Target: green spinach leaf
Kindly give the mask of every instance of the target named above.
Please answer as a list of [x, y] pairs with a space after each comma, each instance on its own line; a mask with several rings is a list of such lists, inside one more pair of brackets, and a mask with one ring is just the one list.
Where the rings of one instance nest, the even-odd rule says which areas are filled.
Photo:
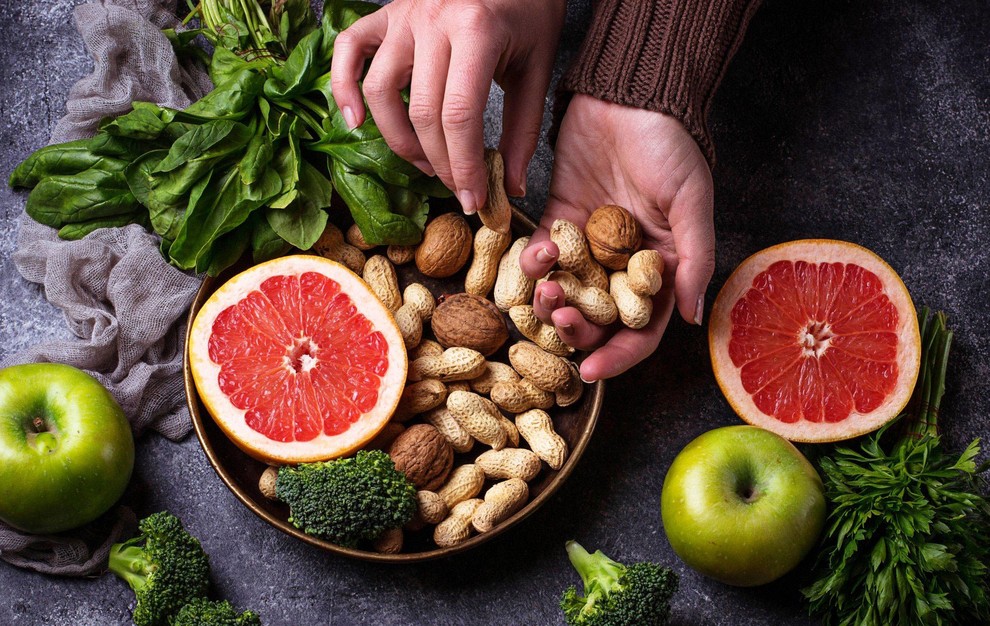
[[216, 40], [215, 45], [234, 51], [250, 50], [254, 44], [251, 31], [245, 21], [234, 15], [229, 11], [225, 11], [222, 17], [224, 24], [216, 30], [215, 38]]
[[330, 72], [327, 72], [314, 79], [311, 85], [310, 92], [315, 92], [322, 95], [326, 103], [327, 110], [331, 116], [339, 110], [333, 97], [332, 88], [332, 80]]
[[309, 203], [303, 202], [297, 202], [285, 209], [269, 209], [265, 210], [265, 216], [273, 231], [281, 238], [293, 246], [302, 250], [307, 250], [313, 246], [319, 238], [326, 227], [328, 216], [326, 211], [315, 207]]
[[211, 249], [205, 258], [209, 261], [204, 261], [206, 273], [211, 276], [216, 276], [240, 259], [248, 248], [250, 241], [250, 226], [244, 224], [222, 236], [213, 244]]
[[216, 119], [223, 119], [240, 120], [247, 116], [255, 107], [259, 96], [262, 92], [265, 81], [265, 75], [256, 68], [246, 67], [235, 72], [212, 91], [186, 109], [184, 113], [189, 115], [200, 116]]
[[284, 64], [273, 68], [264, 86], [264, 93], [267, 98], [274, 101], [288, 100], [311, 90], [313, 82], [325, 71], [329, 64], [330, 56], [321, 56], [321, 45], [324, 34], [319, 30], [314, 30], [301, 40], [286, 60]]
[[83, 222], [68, 224], [59, 229], [58, 234], [60, 238], [67, 240], [76, 240], [81, 239], [95, 230], [103, 228], [123, 227], [132, 224], [138, 224], [145, 228], [149, 226], [147, 213], [143, 208], [140, 210], [116, 216], [91, 220]]
[[414, 193], [436, 198], [448, 198], [454, 195], [452, 191], [444, 185], [444, 183], [436, 176], [431, 177], [424, 175], [411, 179], [407, 187], [408, 190]]
[[277, 234], [294, 246], [302, 250], [306, 250], [312, 247], [322, 234], [327, 222], [327, 214], [324, 209], [330, 206], [333, 192], [332, 183], [317, 168], [302, 160], [299, 171], [298, 194], [292, 202], [284, 209], [270, 208], [265, 211], [266, 220]]
[[[198, 179], [188, 181], [188, 186], [183, 189], [170, 193], [165, 188], [158, 188], [158, 182], [152, 172], [168, 153], [167, 149], [149, 151], [130, 164], [125, 170], [124, 175], [129, 189], [137, 200], [148, 209], [152, 227], [157, 234], [170, 241], [174, 239], [184, 213], [187, 200], [185, 194], [187, 190], [193, 189]], [[210, 173], [208, 170], [204, 180], [208, 181]]]
[[286, 51], [292, 51], [300, 40], [314, 30], [317, 26], [317, 19], [308, 0], [282, 0], [272, 2], [270, 13], [270, 23], [277, 26], [277, 33]]
[[79, 173], [91, 168], [122, 171], [126, 161], [95, 153], [93, 149], [93, 139], [88, 138], [65, 143], [46, 146], [34, 152], [12, 171], [9, 183], [13, 187], [34, 187], [44, 178], [57, 175], [67, 176]]
[[199, 272], [205, 271], [210, 263], [210, 248], [217, 239], [244, 223], [252, 212], [263, 205], [280, 191], [279, 174], [268, 168], [256, 183], [246, 185], [241, 182], [239, 168], [230, 169], [225, 175], [210, 184], [195, 204], [191, 204], [186, 212], [184, 221], [169, 251], [172, 261], [181, 269], [194, 269]]
[[275, 153], [272, 163], [272, 167], [279, 175], [281, 182], [281, 194], [268, 205], [273, 208], [281, 209], [286, 207], [295, 200], [299, 192], [297, 188], [300, 176], [300, 171], [302, 160], [299, 141], [294, 132], [290, 132], [287, 139]]
[[336, 36], [359, 19], [379, 9], [380, 5], [372, 3], [353, 0], [325, 0], [321, 26], [323, 33], [321, 57], [331, 58]]
[[133, 111], [111, 120], [104, 120], [100, 125], [100, 130], [115, 136], [144, 140], [153, 140], [158, 138], [172, 120], [172, 116], [168, 114], [166, 110], [151, 103], [141, 102], [133, 102]]
[[67, 224], [87, 221], [130, 213], [141, 207], [130, 191], [121, 171], [106, 171], [98, 169], [90, 169], [81, 173], [67, 176], [53, 176], [45, 178], [33, 189], [28, 198], [26, 208], [28, 215], [40, 223], [59, 228]]
[[265, 215], [268, 210], [253, 213], [249, 222], [251, 226], [250, 237], [253, 262], [260, 263], [281, 256], [291, 250], [291, 245], [276, 233], [269, 223]]
[[127, 167], [125, 174], [132, 192], [150, 211], [156, 230], [160, 234], [156, 219], [160, 215], [184, 209], [188, 202], [188, 194], [195, 184], [214, 169], [225, 170], [227, 165], [233, 165], [240, 156], [251, 137], [249, 128], [241, 123], [224, 122], [233, 124], [229, 133], [197, 156], [188, 156], [187, 151], [176, 143], [170, 151], [154, 151], [147, 153]]
[[156, 149], [167, 148], [174, 139], [191, 130], [192, 126], [182, 123], [173, 122], [167, 126], [164, 133], [156, 140], [146, 140], [117, 136], [104, 132], [99, 132], [88, 140], [90, 148], [94, 154], [118, 158], [128, 161], [132, 161], [149, 151]]
[[424, 229], [429, 210], [428, 197], [422, 194], [417, 193], [403, 187], [385, 184], [384, 185], [389, 196], [393, 211], [407, 217], [413, 221], [421, 231]]
[[324, 153], [358, 171], [371, 173], [388, 183], [401, 186], [408, 186], [414, 178], [424, 176], [420, 170], [397, 155], [390, 149], [378, 128], [368, 116], [368, 121], [352, 131], [348, 128], [340, 111], [334, 111], [331, 117], [323, 121], [324, 135], [316, 141], [307, 143], [305, 147], [309, 150]]
[[273, 140], [283, 138], [288, 136], [291, 130], [294, 119], [288, 112], [272, 104], [264, 98], [259, 98], [258, 105], [266, 127]]
[[273, 65], [273, 61], [264, 57], [248, 60], [223, 47], [216, 47], [210, 62], [208, 71], [212, 82], [216, 85], [220, 85], [234, 77], [240, 72], [252, 70], [264, 70]]
[[267, 132], [260, 117], [256, 117], [250, 128], [252, 136], [238, 165], [241, 173], [241, 180], [244, 185], [254, 183], [271, 164], [273, 156], [273, 142], [271, 137]]
[[380, 244], [386, 242], [399, 245], [413, 245], [421, 240], [422, 227], [412, 218], [393, 211], [392, 201], [386, 188], [383, 184], [371, 176], [357, 172], [340, 161], [332, 161], [330, 166], [333, 185], [338, 194], [343, 198], [366, 240], [372, 244]]
[[229, 120], [220, 119], [211, 121], [198, 126], [180, 137], [173, 143], [166, 158], [161, 161], [154, 170], [155, 174], [173, 171], [187, 163], [194, 160], [213, 157], [217, 151], [211, 153], [207, 152], [229, 136], [237, 129], [239, 134], [228, 145], [231, 152], [246, 144], [245, 137], [249, 132], [244, 126]]

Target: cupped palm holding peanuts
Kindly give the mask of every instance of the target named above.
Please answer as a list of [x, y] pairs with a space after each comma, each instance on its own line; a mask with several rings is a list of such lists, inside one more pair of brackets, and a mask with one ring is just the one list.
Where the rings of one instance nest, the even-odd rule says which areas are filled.
[[554, 222], [562, 218], [583, 229], [593, 211], [603, 204], [625, 206], [642, 228], [642, 248], [659, 251], [664, 266], [663, 287], [652, 299], [652, 316], [641, 330], [618, 325], [599, 326], [588, 321], [578, 308], [567, 304], [563, 287], [550, 280], [536, 286], [533, 303], [534, 311], [543, 322], [554, 325], [562, 341], [575, 348], [594, 351], [581, 363], [581, 377], [588, 382], [617, 376], [655, 352], [674, 307], [688, 323], [701, 324], [705, 292], [714, 270], [713, 182], [708, 164], [697, 144], [678, 119], [659, 113], [617, 105], [578, 94], [574, 96], [564, 117], [557, 142], [549, 199], [540, 225], [520, 257], [520, 266], [529, 278], [543, 278], [561, 259], [561, 249], [549, 236]]

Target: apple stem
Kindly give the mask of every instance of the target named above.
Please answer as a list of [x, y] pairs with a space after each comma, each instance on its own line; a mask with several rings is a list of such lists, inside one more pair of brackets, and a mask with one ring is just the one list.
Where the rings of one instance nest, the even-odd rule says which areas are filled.
[[32, 425], [36, 433], [46, 432], [47, 430], [45, 422], [43, 418], [39, 416], [37, 416], [32, 419]]

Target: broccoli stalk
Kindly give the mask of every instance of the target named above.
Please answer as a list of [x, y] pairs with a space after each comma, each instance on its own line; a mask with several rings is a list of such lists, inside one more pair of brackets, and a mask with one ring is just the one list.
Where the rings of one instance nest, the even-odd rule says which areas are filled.
[[250, 610], [239, 614], [229, 601], [214, 601], [203, 598], [197, 598], [182, 608], [175, 617], [172, 626], [262, 626], [260, 618], [257, 614]]
[[582, 578], [584, 595], [579, 595], [573, 585], [562, 594], [561, 605], [568, 626], [664, 626], [669, 623], [670, 609], [670, 600], [678, 585], [677, 575], [672, 570], [650, 562], [641, 562], [626, 566], [609, 558], [599, 550], [592, 554], [575, 541], [568, 541], [566, 547], [569, 559]]
[[187, 532], [178, 518], [167, 512], [159, 512], [144, 518], [139, 524], [140, 535], [128, 541], [112, 545], [109, 556], [109, 569], [128, 584], [134, 592], [137, 601], [132, 616], [135, 626], [166, 626], [183, 605], [198, 597], [206, 597], [209, 586], [209, 561], [198, 540]]
[[291, 523], [308, 534], [352, 548], [362, 540], [374, 540], [385, 531], [402, 526], [412, 518], [417, 506], [415, 487], [395, 465], [386, 452], [377, 451], [359, 451], [355, 457], [323, 462], [301, 464], [295, 467], [283, 466], [278, 472], [275, 491], [277, 499], [289, 505]]

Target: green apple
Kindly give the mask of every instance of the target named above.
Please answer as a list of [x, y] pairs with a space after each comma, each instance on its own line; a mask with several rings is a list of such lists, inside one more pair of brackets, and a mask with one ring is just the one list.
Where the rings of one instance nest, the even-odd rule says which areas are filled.
[[690, 567], [714, 579], [735, 586], [756, 586], [775, 580], [794, 568], [815, 544], [823, 528], [826, 508], [822, 481], [813, 467], [794, 445], [778, 435], [756, 427], [741, 425], [720, 428], [704, 433], [686, 446], [674, 460], [664, 480], [661, 498], [662, 523], [673, 550]]
[[119, 499], [129, 481], [134, 461], [134, 444], [130, 427], [120, 407], [109, 393], [97, 380], [78, 369], [62, 364], [39, 363], [14, 366], [0, 370], [0, 519], [18, 529], [33, 533], [54, 533], [77, 527], [99, 517]]

